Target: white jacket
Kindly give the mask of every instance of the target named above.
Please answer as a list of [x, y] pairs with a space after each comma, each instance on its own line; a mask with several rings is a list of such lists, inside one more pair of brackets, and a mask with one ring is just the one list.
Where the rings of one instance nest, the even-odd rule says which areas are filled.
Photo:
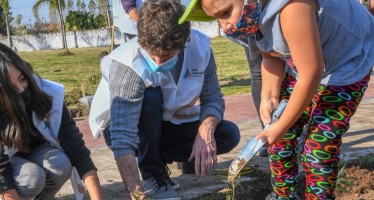
[[155, 87], [160, 86], [163, 92], [163, 97], [164, 101], [163, 108], [164, 112], [163, 119], [177, 124], [199, 120], [200, 106], [195, 104], [200, 94], [204, 80], [204, 72], [210, 60], [210, 38], [198, 31], [191, 29], [190, 40], [186, 43], [186, 47], [184, 51], [184, 61], [182, 69], [182, 74], [176, 86], [170, 72], [162, 73], [155, 73], [150, 70], [142, 54], [143, 49], [138, 45], [136, 37], [127, 43], [120, 46], [107, 56], [101, 60], [101, 66], [102, 78], [97, 89], [92, 102], [89, 117], [89, 125], [93, 135], [96, 139], [100, 136], [108, 124], [110, 119], [110, 109], [109, 74], [111, 62], [115, 60], [120, 63], [131, 68], [144, 82], [147, 87]]
[[[48, 140], [53, 146], [58, 148], [62, 150], [62, 149], [58, 142], [58, 135], [60, 128], [61, 123], [63, 106], [64, 102], [64, 88], [61, 84], [47, 80], [41, 80], [41, 82], [39, 78], [36, 78], [37, 83], [43, 92], [53, 97], [52, 104], [52, 111], [50, 116], [48, 119], [42, 120], [38, 119], [38, 118], [34, 112], [32, 117], [33, 121], [33, 124], [46, 140]], [[80, 178], [77, 171], [74, 166], [73, 168], [70, 179], [74, 192], [74, 194], [77, 200], [82, 200], [85, 192], [85, 188], [83, 182]], [[4, 153], [11, 157], [19, 150], [15, 149], [6, 149]]]

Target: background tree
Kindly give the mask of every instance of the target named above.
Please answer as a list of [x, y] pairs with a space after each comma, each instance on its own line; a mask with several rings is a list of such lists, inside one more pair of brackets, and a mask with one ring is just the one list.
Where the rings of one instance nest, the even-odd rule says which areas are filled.
[[[101, 9], [101, 15], [102, 13], [104, 17], [105, 16], [107, 24], [108, 31], [111, 39], [110, 41], [111, 47], [110, 45], [110, 50], [112, 50], [114, 45], [113, 44], [114, 29], [112, 30], [112, 21], [109, 6], [109, 1], [107, 0], [98, 0], [99, 8], [100, 11]], [[113, 27], [114, 28], [114, 25]]]
[[22, 16], [24, 15], [18, 14], [17, 13], [15, 22], [17, 26], [21, 26], [22, 21], [24, 17]]
[[66, 24], [65, 22], [66, 30], [69, 31], [77, 31], [81, 30], [94, 29], [98, 27], [95, 27], [94, 18], [95, 17], [87, 12], [77, 11], [71, 11], [66, 17]]
[[96, 15], [96, 6], [97, 6], [94, 0], [90, 0], [88, 6], [88, 7], [90, 14], [95, 15]]
[[15, 24], [16, 26], [12, 28], [12, 30], [11, 34], [14, 35], [22, 35], [27, 33], [27, 29], [26, 25], [22, 23], [22, 21], [24, 18], [24, 16], [20, 14], [17, 14], [15, 18]]
[[81, 7], [81, 11], [87, 12], [86, 11], [86, 7], [87, 7], [84, 1], [83, 1], [80, 6]]
[[98, 14], [95, 18], [94, 22], [96, 27], [106, 27], [107, 23], [105, 18], [102, 14]]
[[[4, 14], [3, 9], [0, 3], [0, 35], [4, 35], [3, 36], [7, 35], [6, 22], [6, 18], [5, 20], [6, 16]], [[11, 24], [14, 19], [14, 17], [12, 17], [12, 12], [9, 12], [7, 18], [8, 16], [8, 23]]]
[[37, 23], [41, 22], [38, 11], [39, 11], [40, 7], [44, 5], [48, 5], [50, 14], [51, 24], [52, 26], [52, 19], [56, 19], [56, 17], [58, 17], [60, 22], [60, 28], [62, 36], [63, 48], [65, 49], [65, 53], [69, 53], [67, 43], [65, 29], [64, 23], [63, 10], [65, 9], [66, 5], [64, 0], [37, 0], [33, 6], [32, 10], [36, 19]]
[[67, 10], [68, 14], [69, 12], [74, 10], [74, 1], [72, 0], [68, 0], [67, 3]]
[[9, 20], [10, 14], [9, 15], [10, 8], [9, 1], [7, 0], [0, 0], [0, 2], [3, 12], [4, 17], [5, 15], [6, 32], [8, 40], [8, 43], [9, 47], [13, 47], [11, 36], [10, 28], [10, 24]]
[[76, 0], [76, 7], [77, 11], [81, 11], [81, 7], [82, 1], [80, 0]]
[[109, 1], [107, 0], [98, 0], [98, 5], [100, 15], [101, 14], [105, 17], [107, 24], [107, 25], [110, 29], [111, 22], [109, 6]]
[[89, 13], [90, 12], [74, 11], [70, 11], [65, 20], [65, 27], [67, 31], [77, 31], [82, 30], [95, 29], [106, 26], [106, 24], [104, 16], [100, 15], [95, 16]]

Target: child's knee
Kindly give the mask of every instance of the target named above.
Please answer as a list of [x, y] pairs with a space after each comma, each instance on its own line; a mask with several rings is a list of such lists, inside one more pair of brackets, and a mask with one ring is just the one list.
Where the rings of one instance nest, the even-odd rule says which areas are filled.
[[42, 191], [45, 186], [46, 179], [46, 175], [43, 169], [39, 166], [33, 163], [29, 162], [30, 163], [25, 163], [22, 167], [18, 172], [14, 171], [18, 174], [14, 174], [14, 182], [17, 190], [21, 198], [24, 197], [30, 198], [31, 197], [35, 197]]
[[52, 154], [48, 156], [48, 153], [45, 157], [45, 160], [43, 166], [45, 168], [46, 174], [47, 183], [49, 183], [59, 185], [63, 185], [69, 178], [72, 170], [72, 166], [69, 159], [66, 154], [61, 151], [56, 149], [55, 152], [49, 152], [49, 154], [52, 153]]

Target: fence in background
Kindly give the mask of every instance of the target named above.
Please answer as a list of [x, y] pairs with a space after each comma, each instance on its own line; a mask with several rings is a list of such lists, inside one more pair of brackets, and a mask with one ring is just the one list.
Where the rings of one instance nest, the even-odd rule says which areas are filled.
[[[26, 35], [22, 35], [12, 36], [13, 46], [17, 52], [25, 51], [41, 50], [52, 49], [62, 49], [62, 38], [61, 33], [47, 33], [49, 34]], [[66, 33], [68, 48], [96, 47], [101, 46], [109, 46], [111, 41], [109, 33], [107, 29], [96, 29], [94, 30], [79, 31], [69, 32]], [[198, 30], [211, 37], [219, 36], [219, 31], [217, 22], [214, 21], [209, 23], [193, 22], [192, 27]], [[120, 44], [123, 42], [123, 38], [120, 32], [116, 28], [115, 35], [115, 44]], [[0, 37], [0, 42], [8, 45], [8, 41], [6, 36], [2, 36], [4, 37]]]

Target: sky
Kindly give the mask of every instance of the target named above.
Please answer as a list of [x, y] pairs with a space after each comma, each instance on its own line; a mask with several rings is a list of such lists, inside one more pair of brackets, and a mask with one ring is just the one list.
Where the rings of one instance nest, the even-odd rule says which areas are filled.
[[[11, 9], [12, 15], [14, 18], [19, 14], [23, 16], [23, 18], [22, 23], [25, 24], [29, 25], [31, 22], [32, 26], [35, 22], [35, 18], [32, 11], [32, 6], [35, 4], [36, 0], [9, 0], [10, 5]], [[42, 20], [42, 18], [48, 21], [49, 17], [49, 13], [48, 6], [42, 6], [39, 11], [39, 15]], [[89, 1], [90, 0], [81, 0], [82, 3], [84, 1], [87, 6]]]

